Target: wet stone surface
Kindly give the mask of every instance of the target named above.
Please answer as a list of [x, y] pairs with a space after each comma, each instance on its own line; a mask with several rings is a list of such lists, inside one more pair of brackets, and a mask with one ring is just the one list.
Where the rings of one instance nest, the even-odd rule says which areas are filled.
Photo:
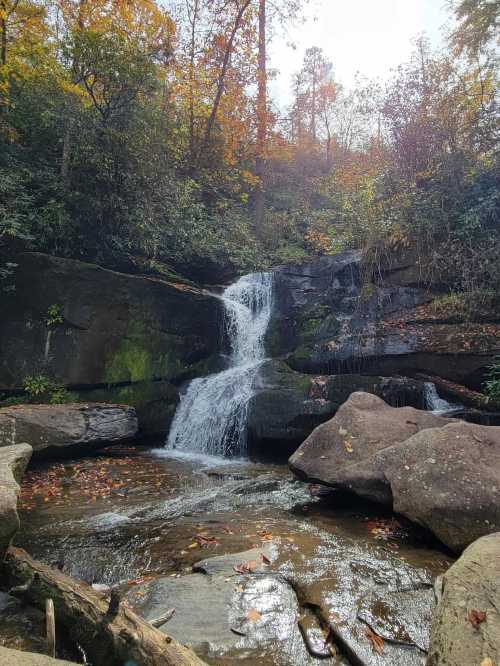
[[174, 608], [174, 615], [160, 629], [192, 647], [209, 663], [219, 666], [305, 666], [322, 663], [336, 665], [411, 666], [425, 663], [431, 612], [434, 605], [433, 580], [447, 569], [452, 560], [429, 540], [428, 536], [381, 509], [295, 481], [285, 467], [245, 463], [165, 458], [145, 450], [142, 454], [105, 457], [33, 467], [23, 488], [22, 529], [16, 542], [40, 559], [61, 568], [67, 573], [93, 584], [120, 585], [130, 606], [151, 620]]

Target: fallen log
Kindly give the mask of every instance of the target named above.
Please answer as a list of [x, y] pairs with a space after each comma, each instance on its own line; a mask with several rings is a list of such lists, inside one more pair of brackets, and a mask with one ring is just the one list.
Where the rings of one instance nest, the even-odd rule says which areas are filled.
[[85, 583], [72, 579], [63, 573], [35, 560], [22, 549], [9, 547], [4, 563], [4, 573], [11, 590], [21, 590], [22, 597], [39, 608], [45, 609], [46, 599], [53, 599], [55, 618], [59, 626], [64, 627], [66, 636], [72, 641], [81, 645], [95, 666], [121, 666], [125, 663], [132, 663], [136, 666], [202, 666], [206, 664], [190, 650], [158, 630], [137, 615], [114, 595], [109, 600]]
[[422, 373], [420, 373], [415, 376], [424, 381], [434, 383], [437, 388], [446, 398], [457, 401], [466, 406], [481, 410], [496, 410], [500, 409], [500, 404], [489, 399], [485, 394], [475, 391], [464, 386], [439, 377]]

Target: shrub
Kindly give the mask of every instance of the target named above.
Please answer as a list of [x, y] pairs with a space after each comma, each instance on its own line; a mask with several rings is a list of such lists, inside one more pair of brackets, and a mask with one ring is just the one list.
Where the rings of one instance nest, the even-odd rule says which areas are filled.
[[18, 402], [25, 402], [58, 404], [72, 402], [76, 401], [77, 396], [66, 389], [63, 385], [43, 374], [26, 376], [23, 382], [23, 387], [26, 395], [18, 399]]
[[497, 357], [494, 362], [489, 368], [488, 380], [485, 385], [485, 391], [490, 401], [495, 402], [500, 402], [500, 357]]

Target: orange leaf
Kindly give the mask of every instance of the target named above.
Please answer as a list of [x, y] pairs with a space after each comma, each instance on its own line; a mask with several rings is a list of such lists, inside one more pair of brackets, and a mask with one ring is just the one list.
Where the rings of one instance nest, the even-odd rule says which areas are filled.
[[368, 639], [371, 643], [374, 652], [382, 656], [384, 649], [384, 639], [371, 629], [366, 627], [365, 634]]
[[253, 622], [257, 622], [262, 617], [260, 613], [254, 608], [251, 608], [248, 612], [246, 618], [247, 616], [247, 619]]

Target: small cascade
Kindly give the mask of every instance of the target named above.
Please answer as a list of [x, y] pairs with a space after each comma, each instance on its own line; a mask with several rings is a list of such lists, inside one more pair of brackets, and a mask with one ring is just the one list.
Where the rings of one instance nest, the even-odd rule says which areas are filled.
[[435, 384], [431, 382], [425, 382], [424, 387], [425, 408], [436, 414], [448, 414], [459, 411], [463, 408], [463, 406], [455, 403], [451, 403], [439, 396]]
[[265, 358], [264, 338], [270, 321], [272, 302], [272, 273], [256, 273], [244, 276], [226, 289], [222, 295], [225, 310], [224, 325], [231, 349], [229, 368], [219, 373], [192, 380], [180, 400], [172, 425], [166, 447], [171, 450], [208, 455], [227, 456], [243, 456], [246, 452], [246, 420], [248, 403], [254, 392], [254, 381], [260, 365]]

